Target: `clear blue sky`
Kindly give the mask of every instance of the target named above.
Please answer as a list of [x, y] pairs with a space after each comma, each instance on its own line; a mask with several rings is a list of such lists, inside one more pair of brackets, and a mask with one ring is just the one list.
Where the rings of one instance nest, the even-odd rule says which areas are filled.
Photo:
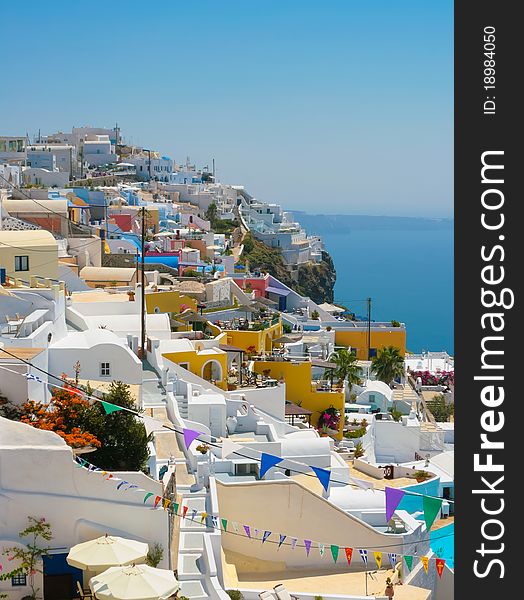
[[0, 134], [48, 133], [81, 125], [112, 126], [117, 121], [126, 140], [157, 149], [183, 163], [187, 155], [199, 165], [210, 164], [214, 156], [220, 180], [244, 185], [258, 198], [309, 212], [436, 216], [451, 216], [453, 197], [453, 9], [451, 1], [329, 0], [322, 2], [304, 0], [136, 1], [44, 2], [31, 0], [22, 4], [7, 2], [3, 4], [0, 29], [5, 58], [3, 91], [0, 95]]

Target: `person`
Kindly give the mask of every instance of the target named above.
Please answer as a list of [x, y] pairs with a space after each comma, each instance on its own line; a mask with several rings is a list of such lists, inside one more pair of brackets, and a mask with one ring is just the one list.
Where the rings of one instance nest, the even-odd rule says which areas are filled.
[[395, 592], [393, 584], [390, 579], [389, 576], [386, 580], [386, 584], [385, 595], [389, 598], [393, 598]]

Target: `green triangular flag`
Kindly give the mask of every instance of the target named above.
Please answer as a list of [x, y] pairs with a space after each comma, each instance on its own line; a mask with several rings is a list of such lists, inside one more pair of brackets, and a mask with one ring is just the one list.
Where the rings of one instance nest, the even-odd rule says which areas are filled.
[[332, 545], [330, 546], [333, 559], [336, 564], [337, 560], [339, 552], [339, 546], [337, 545]]
[[123, 410], [123, 407], [116, 405], [103, 401], [101, 401], [103, 407], [107, 415], [117, 411]]
[[177, 515], [178, 515], [179, 504], [178, 503], [174, 503], [174, 514]]
[[224, 532], [226, 532], [227, 528], [227, 519], [224, 518], [222, 519], [221, 520]]
[[405, 561], [409, 571], [413, 570], [412, 569], [413, 560], [413, 556], [407, 555], [403, 557]]
[[442, 503], [442, 499], [432, 497], [428, 496], [423, 496], [423, 502], [424, 518], [426, 526], [427, 531], [429, 531], [436, 517], [440, 510]]

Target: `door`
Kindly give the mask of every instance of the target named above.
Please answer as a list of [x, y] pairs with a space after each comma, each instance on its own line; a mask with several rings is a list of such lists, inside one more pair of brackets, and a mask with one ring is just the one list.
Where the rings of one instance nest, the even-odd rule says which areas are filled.
[[71, 600], [72, 594], [73, 577], [71, 573], [56, 575], [44, 575], [44, 596], [45, 600]]

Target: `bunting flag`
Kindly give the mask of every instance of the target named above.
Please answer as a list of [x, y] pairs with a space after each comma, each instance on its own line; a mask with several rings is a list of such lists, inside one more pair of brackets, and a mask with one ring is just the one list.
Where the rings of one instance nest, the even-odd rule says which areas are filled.
[[396, 564], [397, 558], [397, 554], [395, 553], [388, 553], [388, 558], [392, 568], [394, 569]]
[[322, 556], [323, 558], [325, 547], [325, 545], [320, 543], [318, 545], [320, 556]]
[[222, 442], [222, 447], [221, 445], [222, 453], [222, 459], [229, 457], [229, 456], [242, 448], [239, 444], [235, 443], [228, 438], [225, 438]]
[[278, 547], [279, 549], [285, 540], [287, 536], [285, 535], [279, 534], [279, 540]]
[[423, 565], [426, 574], [428, 574], [428, 566], [429, 560], [427, 556], [421, 556], [420, 559]]
[[413, 560], [413, 556], [409, 555], [404, 555], [404, 559], [408, 568], [409, 571], [413, 570], [412, 569]]
[[436, 558], [436, 566], [437, 572], [440, 579], [442, 576], [442, 575], [445, 563], [445, 559], [440, 558]]
[[296, 547], [298, 540], [298, 538], [292, 538], [291, 543], [291, 548], [293, 551]]
[[227, 519], [223, 518], [222, 517], [221, 521], [224, 533], [225, 532], [227, 531]]
[[254, 528], [254, 537], [257, 538], [259, 532], [258, 528]]
[[114, 412], [124, 410], [124, 408], [120, 406], [106, 402], [107, 401], [101, 401], [101, 403], [103, 407], [106, 414], [110, 414]]
[[382, 561], [382, 552], [376, 551], [375, 550], [374, 555], [375, 561], [379, 570], [381, 569]]
[[366, 549], [359, 549], [360, 556], [366, 567], [367, 569], [368, 561], [368, 553]]
[[331, 545], [330, 547], [332, 556], [335, 563], [336, 563], [338, 558], [339, 552], [339, 546], [337, 545]]
[[405, 493], [402, 489], [387, 487], [385, 487], [386, 514], [386, 521], [388, 524], [398, 506], [403, 497]]
[[145, 503], [146, 502], [148, 498], [154, 495], [153, 493], [146, 493], [145, 498], [144, 496], [143, 503]]
[[179, 504], [175, 502], [173, 505], [174, 507], [174, 514], [178, 516], [178, 514]]
[[183, 518], [185, 518], [188, 510], [188, 506], [183, 506]]
[[149, 416], [143, 415], [142, 417], [147, 436], [154, 432], [159, 431], [163, 431], [168, 428], [164, 427], [163, 423]]
[[424, 495], [423, 498], [423, 502], [424, 518], [426, 525], [427, 532], [429, 531], [435, 519], [441, 508], [442, 503], [442, 499], [432, 497]]
[[119, 483], [116, 488], [118, 490], [124, 485], [130, 483], [126, 481], [123, 481]]
[[282, 458], [266, 453], [261, 453], [260, 472], [260, 479], [262, 479], [267, 471], [271, 468], [284, 460]]
[[169, 506], [170, 502], [171, 501], [167, 498], [165, 498], [163, 502], [163, 506], [164, 510]]
[[193, 509], [191, 514], [190, 519], [192, 521], [194, 521], [194, 519], [196, 516], [198, 511], [196, 510], [198, 509]]
[[312, 540], [304, 540], [305, 547], [306, 551], [306, 555], [309, 556], [310, 551], [312, 542], [310, 541]]
[[238, 533], [239, 531], [239, 526], [237, 522], [235, 521], [231, 521], [231, 524], [235, 533]]
[[243, 526], [248, 538], [251, 539], [251, 533], [250, 526], [246, 525]]
[[331, 473], [330, 471], [317, 467], [311, 467], [314, 472], [322, 485], [326, 492], [328, 491]]
[[31, 381], [35, 381], [43, 384], [44, 382], [42, 379], [35, 375], [30, 373], [26, 373], [25, 376], [27, 380]]
[[212, 526], [214, 529], [218, 529], [219, 528], [218, 524], [218, 520], [217, 516], [212, 515], [211, 518]]
[[267, 530], [263, 532], [262, 542], [263, 543], [270, 537], [272, 532]]
[[207, 514], [206, 512], [202, 512], [201, 515], [200, 523], [204, 523], [206, 520]]
[[346, 547], [344, 550], [345, 550], [346, 558], [348, 563], [348, 567], [350, 566], [352, 558], [353, 550], [353, 548]]
[[197, 436], [203, 435], [202, 433], [195, 430], [187, 429], [184, 428], [183, 431], [184, 440], [186, 448], [187, 450], [190, 446], [193, 441], [199, 437]]
[[374, 484], [371, 482], [352, 477], [349, 477], [349, 481], [353, 483], [357, 486], [362, 489], [374, 489]]
[[156, 496], [154, 503], [154, 508], [158, 508], [157, 507], [159, 503], [162, 499], [160, 496]]

